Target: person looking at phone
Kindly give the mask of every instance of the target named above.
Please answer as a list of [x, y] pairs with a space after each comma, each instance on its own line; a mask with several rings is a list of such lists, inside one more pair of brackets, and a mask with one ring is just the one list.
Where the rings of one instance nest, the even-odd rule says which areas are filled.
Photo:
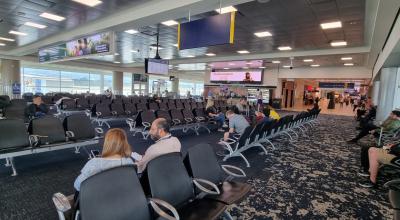
[[151, 139], [156, 142], [148, 148], [145, 153], [141, 159], [137, 161], [138, 173], [142, 173], [146, 167], [148, 162], [155, 158], [165, 154], [176, 152], [181, 152], [181, 144], [179, 140], [171, 135], [170, 130], [170, 126], [167, 120], [163, 118], [157, 118], [152, 124], [149, 132]]
[[86, 163], [82, 169], [80, 175], [76, 179], [74, 183], [74, 188], [79, 192], [81, 183], [88, 178], [102, 171], [112, 168], [125, 165], [134, 164], [134, 161], [131, 157], [131, 146], [129, 145], [125, 131], [119, 128], [110, 129], [106, 134], [104, 142], [101, 157], [96, 157], [90, 160]]

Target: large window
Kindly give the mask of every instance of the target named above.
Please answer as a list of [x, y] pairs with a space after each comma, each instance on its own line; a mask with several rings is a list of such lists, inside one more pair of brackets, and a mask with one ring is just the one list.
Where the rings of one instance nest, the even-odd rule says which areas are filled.
[[189, 91], [191, 95], [202, 95], [204, 90], [204, 83], [200, 82], [194, 82], [190, 81], [180, 80], [179, 83], [179, 92], [180, 96], [186, 96], [188, 91]]
[[123, 95], [130, 96], [128, 95], [132, 95], [132, 73], [123, 73]]
[[104, 79], [104, 83], [103, 86], [104, 90], [108, 89], [112, 90], [113, 86], [112, 78], [113, 80], [112, 74], [105, 74], [103, 75]]
[[21, 72], [22, 72], [21, 78], [22, 84], [22, 92], [43, 93], [62, 92], [66, 92], [74, 94], [79, 93], [84, 93], [87, 91], [98, 94], [102, 92], [103, 88], [108, 88], [109, 85], [112, 89], [112, 74], [104, 74], [104, 87], [103, 86], [103, 74], [84, 72], [63, 71], [55, 70], [32, 68], [28, 67], [24, 67]]
[[172, 84], [168, 77], [154, 76], [150, 76], [149, 79], [149, 93], [153, 94], [157, 94], [157, 92], [164, 93], [166, 89], [167, 90], [170, 92], [172, 91]]

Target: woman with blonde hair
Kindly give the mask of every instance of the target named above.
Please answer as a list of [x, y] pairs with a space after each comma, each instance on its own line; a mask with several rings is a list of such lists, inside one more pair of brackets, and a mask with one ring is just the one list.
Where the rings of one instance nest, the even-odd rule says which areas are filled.
[[225, 122], [225, 117], [223, 113], [219, 112], [217, 108], [214, 105], [214, 99], [213, 101], [210, 97], [207, 101], [206, 110], [207, 117], [208, 116], [212, 118], [217, 122], [218, 130], [218, 131], [222, 132], [226, 131], [222, 128]]
[[81, 183], [88, 178], [102, 171], [112, 168], [125, 165], [133, 165], [134, 161], [131, 157], [132, 150], [127, 140], [127, 137], [125, 131], [119, 128], [115, 128], [109, 130], [106, 134], [103, 146], [101, 157], [97, 157], [92, 159], [88, 161], [82, 169], [80, 175], [76, 179], [74, 183], [74, 188], [79, 192]]

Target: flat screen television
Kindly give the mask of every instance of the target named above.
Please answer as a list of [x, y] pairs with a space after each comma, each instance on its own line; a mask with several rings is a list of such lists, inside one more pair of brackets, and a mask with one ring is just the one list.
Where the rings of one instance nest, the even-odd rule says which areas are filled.
[[252, 70], [250, 71], [212, 71], [210, 75], [210, 82], [215, 83], [219, 83], [240, 84], [262, 84], [263, 80], [263, 71]]
[[146, 58], [145, 61], [145, 72], [149, 74], [158, 74], [167, 75], [169, 70], [169, 64], [168, 60], [156, 59]]

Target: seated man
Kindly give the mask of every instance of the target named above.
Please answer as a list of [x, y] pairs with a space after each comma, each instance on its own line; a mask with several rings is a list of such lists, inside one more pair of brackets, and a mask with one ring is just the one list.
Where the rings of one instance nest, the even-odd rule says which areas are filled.
[[216, 122], [218, 127], [218, 131], [222, 132], [226, 131], [221, 127], [224, 127], [225, 121], [225, 117], [223, 113], [218, 112], [217, 108], [215, 107], [214, 102], [212, 99], [208, 99], [207, 102], [206, 109], [205, 113], [206, 111], [207, 116], [212, 117]]
[[236, 107], [239, 113], [242, 113], [246, 111], [246, 108], [244, 107], [247, 107], [247, 102], [245, 98], [240, 98], [239, 102], [236, 104]]
[[36, 95], [33, 98], [33, 102], [25, 109], [25, 113], [26, 117], [41, 117], [46, 115], [48, 111], [48, 109], [47, 107], [43, 102], [40, 96]]
[[[400, 110], [393, 110], [387, 119], [382, 123], [381, 128], [382, 128], [384, 132], [392, 132], [400, 128]], [[347, 142], [350, 143], [357, 143], [360, 139], [369, 134], [373, 134], [375, 137], [379, 137], [380, 129], [380, 128], [371, 123], [367, 124], [363, 127], [362, 127], [360, 132], [356, 137], [349, 141]]]
[[371, 105], [368, 107], [368, 111], [365, 114], [360, 117], [360, 128], [367, 126], [372, 123], [376, 116], [376, 106]]
[[145, 153], [141, 159], [137, 161], [138, 173], [142, 173], [146, 167], [148, 162], [155, 158], [164, 154], [172, 153], [181, 151], [181, 144], [179, 140], [175, 137], [171, 136], [169, 132], [170, 126], [166, 119], [162, 118], [157, 118], [152, 124], [149, 133], [151, 137], [156, 143], [152, 145], [147, 149]]
[[250, 126], [248, 122], [244, 117], [243, 115], [235, 114], [232, 110], [228, 110], [226, 113], [226, 117], [228, 118], [229, 122], [229, 132], [225, 132], [224, 134], [224, 138], [225, 142], [228, 138], [233, 138], [234, 133], [235, 134], [239, 134], [239, 135], [243, 134], [243, 133], [248, 126]]
[[382, 148], [371, 147], [368, 151], [369, 167], [369, 179], [360, 183], [359, 185], [363, 187], [369, 188], [372, 187], [376, 187], [376, 185], [377, 175], [379, 170], [379, 166], [383, 164], [390, 164], [392, 160], [400, 155], [396, 155], [397, 149], [395, 153], [394, 149], [400, 147], [400, 143], [396, 144], [385, 146]]

